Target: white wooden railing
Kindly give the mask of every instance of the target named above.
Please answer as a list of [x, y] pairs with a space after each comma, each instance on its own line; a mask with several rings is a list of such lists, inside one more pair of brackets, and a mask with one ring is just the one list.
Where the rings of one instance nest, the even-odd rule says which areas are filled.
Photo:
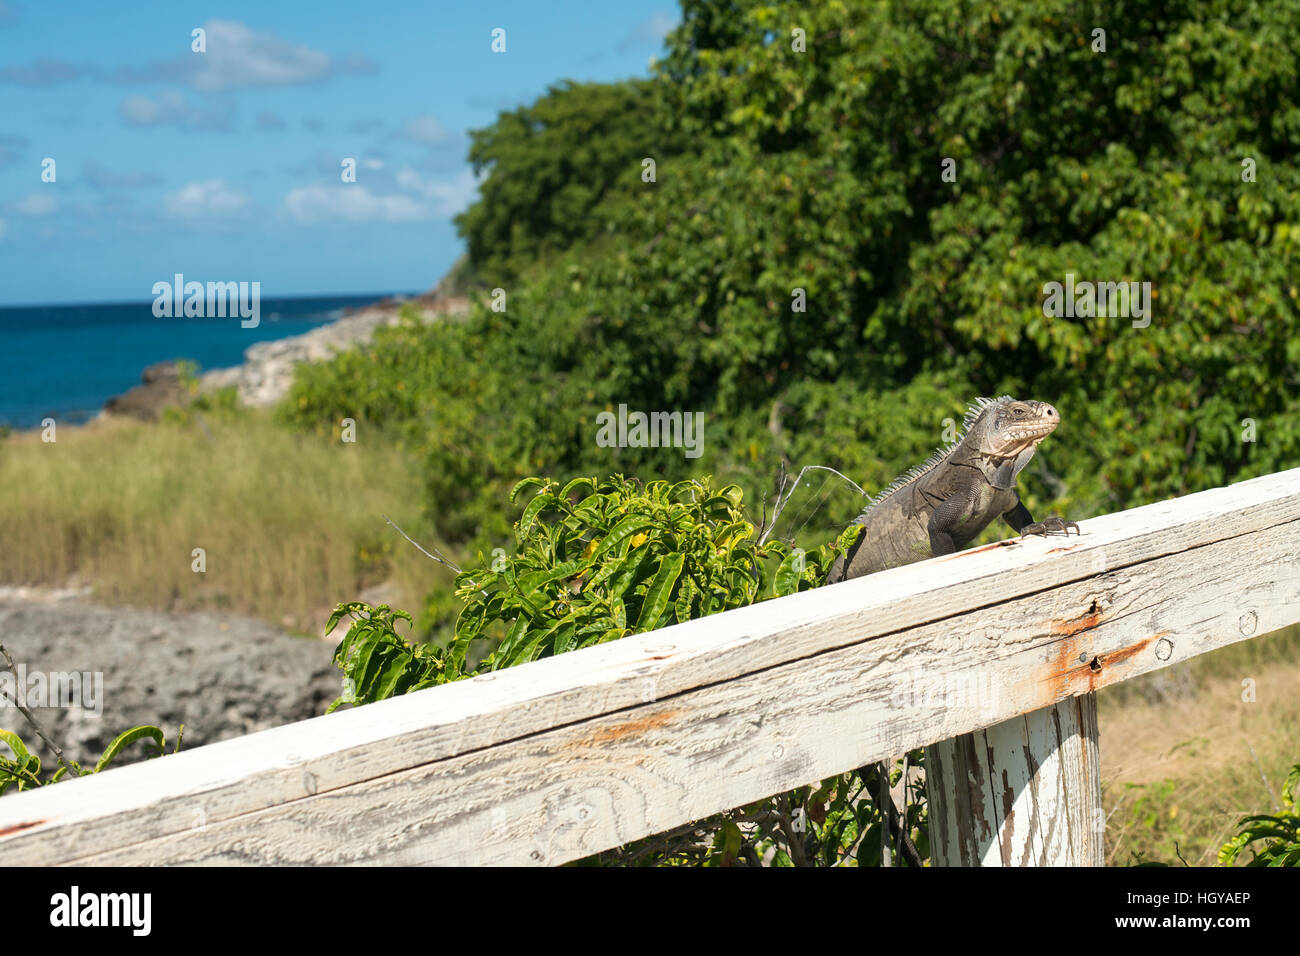
[[1081, 536], [1002, 542], [483, 676], [0, 799], [0, 864], [559, 864], [927, 744], [934, 864], [1099, 864], [1103, 859], [1094, 690], [1300, 621], [1300, 468], [1083, 522]]

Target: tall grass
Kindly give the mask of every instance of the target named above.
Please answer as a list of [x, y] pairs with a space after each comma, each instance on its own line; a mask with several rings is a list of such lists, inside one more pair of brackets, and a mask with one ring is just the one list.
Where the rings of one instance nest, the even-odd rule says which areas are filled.
[[1099, 691], [1098, 697], [1103, 804], [1109, 816], [1106, 833], [1108, 864], [1125, 865], [1148, 860], [1197, 866], [1214, 864], [1218, 847], [1235, 833], [1237, 820], [1246, 815], [1276, 812], [1281, 786], [1291, 766], [1300, 760], [1300, 627], [1291, 627], [1238, 643]]
[[[258, 616], [291, 630], [319, 635], [333, 604], [387, 581], [386, 598], [401, 606], [418, 606], [440, 571], [383, 522], [385, 513], [420, 541], [431, 533], [420, 517], [421, 481], [395, 443], [363, 430], [354, 444], [288, 432], [260, 412], [213, 412], [209, 414], [180, 413], [157, 425], [120, 420], [97, 421], [80, 428], [60, 427], [55, 443], [42, 442], [39, 433], [14, 433], [0, 440], [0, 583], [64, 586], [72, 579], [91, 585], [100, 600], [165, 609], [222, 608]], [[197, 548], [203, 548], [206, 571], [193, 570]]]

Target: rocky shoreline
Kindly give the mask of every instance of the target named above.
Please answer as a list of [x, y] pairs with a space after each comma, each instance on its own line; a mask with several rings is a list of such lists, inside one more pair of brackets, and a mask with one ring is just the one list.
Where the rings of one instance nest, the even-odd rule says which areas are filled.
[[[468, 297], [441, 297], [434, 292], [406, 300], [387, 299], [346, 314], [342, 318], [299, 335], [255, 344], [246, 349], [242, 365], [203, 372], [198, 379], [200, 391], [206, 393], [229, 387], [236, 388], [239, 403], [252, 407], [268, 407], [283, 399], [291, 387], [296, 366], [302, 363], [326, 360], [339, 351], [370, 340], [378, 328], [398, 323], [401, 308], [411, 304], [423, 321], [433, 321], [443, 316], [464, 314], [469, 308]], [[180, 378], [180, 360], [152, 364], [142, 372], [142, 384], [105, 403], [101, 416], [127, 416], [148, 420], [156, 420], [164, 407], [181, 401], [186, 393]]]
[[[76, 762], [92, 768], [110, 742], [119, 734], [141, 723], [162, 727], [171, 750], [179, 725], [185, 724], [182, 750], [320, 715], [341, 690], [341, 675], [332, 662], [333, 644], [283, 634], [264, 622], [234, 614], [206, 612], [174, 613], [102, 606], [87, 599], [87, 589], [0, 588], [0, 641], [14, 658], [24, 679], [26, 702], [44, 731]], [[0, 727], [18, 734], [47, 769], [57, 766], [55, 758], [16, 707], [0, 702]], [[37, 706], [37, 695], [58, 675], [80, 674], [85, 685], [73, 706]], [[121, 764], [147, 757], [147, 745], [134, 744], [122, 755]]]

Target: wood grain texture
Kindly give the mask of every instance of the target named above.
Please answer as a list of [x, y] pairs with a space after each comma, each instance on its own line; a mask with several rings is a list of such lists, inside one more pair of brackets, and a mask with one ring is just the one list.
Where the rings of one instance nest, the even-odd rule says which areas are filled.
[[383, 863], [556, 863], [582, 856], [912, 748], [971, 732], [1300, 619], [1300, 469], [1084, 522], [1082, 537], [1034, 539], [979, 548], [466, 681], [0, 799], [0, 863]]
[[1101, 866], [1104, 862], [1104, 813], [1101, 802], [1096, 695], [1089, 692], [971, 733], [938, 742], [926, 748], [926, 777], [929, 807], [932, 866]]

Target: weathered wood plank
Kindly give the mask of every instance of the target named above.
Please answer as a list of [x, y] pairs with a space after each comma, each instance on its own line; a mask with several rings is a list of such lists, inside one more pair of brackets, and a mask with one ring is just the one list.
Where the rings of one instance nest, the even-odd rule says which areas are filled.
[[[1085, 522], [1083, 536], [993, 546], [914, 565], [469, 681], [258, 734], [0, 800], [0, 863], [133, 860], [552, 862], [573, 858], [915, 746], [973, 730], [1242, 637], [1237, 622], [1252, 611], [1258, 633], [1293, 622], [1300, 597], [1294, 545], [1300, 511], [1300, 469]], [[964, 681], [977, 690], [940, 709], [899, 702], [896, 694], [951, 695]], [[1118, 658], [1097, 675], [1073, 657], [1089, 651]], [[1245, 567], [1242, 576], [1223, 582], [1222, 567]], [[1229, 621], [1222, 607], [1252, 601]]]
[[[603, 849], [923, 744], [965, 733], [1295, 621], [1300, 615], [1300, 521], [1106, 574], [1098, 577], [615, 713], [208, 825], [205, 829], [109, 850], [82, 862], [119, 863], [269, 862], [556, 863]], [[1245, 590], [1221, 568], [1256, 561], [1255, 583]], [[198, 796], [183, 804], [191, 809], [205, 805]]]

